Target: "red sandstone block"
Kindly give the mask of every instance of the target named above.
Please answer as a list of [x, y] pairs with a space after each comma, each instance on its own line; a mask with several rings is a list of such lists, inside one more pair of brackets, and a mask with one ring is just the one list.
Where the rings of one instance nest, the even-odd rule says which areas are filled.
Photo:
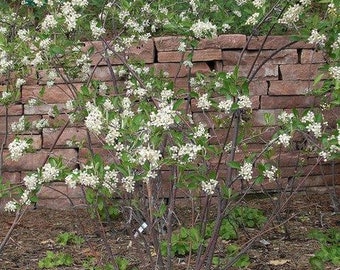
[[[13, 104], [8, 107], [7, 115], [22, 115], [23, 113], [23, 105], [19, 104]], [[0, 116], [5, 116], [6, 114], [6, 107], [1, 105], [0, 106]]]
[[[87, 144], [87, 132], [85, 127], [67, 127], [65, 129], [60, 136], [59, 136], [61, 129], [57, 129], [47, 128], [43, 129], [43, 148], [50, 148], [55, 142], [57, 139], [56, 147], [60, 148], [61, 147], [70, 147], [67, 145], [67, 141], [73, 141], [78, 142], [86, 146]], [[91, 145], [95, 145], [100, 144], [100, 141], [94, 136], [90, 136], [91, 138]]]
[[[92, 149], [94, 154], [99, 154], [103, 159], [106, 164], [115, 163], [119, 162], [119, 161], [111, 151], [104, 149], [101, 147], [95, 147]], [[79, 151], [79, 160], [80, 164], [86, 164], [88, 160], [89, 160], [91, 156], [91, 152], [86, 148], [81, 148]]]
[[[181, 77], [186, 77], [188, 74], [188, 68], [184, 67], [184, 66], [177, 63], [156, 63], [152, 66], [154, 66], [156, 71], [161, 71], [161, 70], [168, 73], [170, 78]], [[192, 74], [201, 73], [207, 73], [211, 72], [209, 67], [206, 63], [202, 62], [198, 62], [193, 64], [193, 66], [191, 70]]]
[[[269, 36], [266, 41], [263, 47], [263, 49], [277, 49], [282, 47], [288, 44], [292, 41], [289, 36]], [[261, 49], [263, 41], [264, 41], [266, 37], [264, 36], [258, 36], [256, 37], [252, 37], [247, 47], [248, 50], [257, 50]], [[308, 48], [314, 48], [314, 45], [305, 43], [303, 42], [298, 42], [291, 45], [287, 48], [295, 48], [299, 49]]]
[[282, 80], [309, 80], [309, 81], [314, 79], [318, 74], [318, 69], [322, 66], [318, 64], [290, 65], [291, 64], [287, 65], [281, 65], [279, 68], [282, 75]]
[[268, 86], [267, 82], [265, 81], [257, 80], [259, 81], [254, 81], [250, 82], [249, 87], [249, 92], [250, 96], [258, 96], [265, 95], [267, 94]]
[[53, 199], [39, 199], [38, 203], [37, 204], [38, 210], [40, 206], [41, 207], [44, 207], [50, 209], [67, 210], [71, 209], [75, 207], [78, 208], [82, 208], [86, 207], [86, 200], [83, 198], [76, 198], [72, 199], [72, 205], [71, 202], [65, 197], [59, 197], [61, 198]]
[[261, 101], [261, 109], [277, 109], [298, 108], [305, 108], [313, 106], [315, 98], [312, 96], [262, 96]]
[[154, 41], [156, 49], [158, 52], [171, 51], [177, 51], [181, 41], [182, 39], [183, 41], [184, 37], [178, 36], [166, 36], [164, 37], [158, 37], [154, 38]]
[[312, 91], [313, 87], [313, 81], [271, 81], [270, 84], [268, 93], [270, 94], [268, 95], [302, 95], [306, 94], [311, 91]]
[[[17, 161], [14, 161], [9, 158], [5, 158], [4, 163], [4, 169], [7, 171], [34, 171], [43, 166], [43, 163], [49, 152], [41, 150], [34, 153], [27, 153]], [[72, 149], [56, 149], [52, 151], [51, 157], [61, 157], [66, 165], [72, 168], [76, 167], [77, 155], [76, 150]], [[5, 157], [9, 156], [8, 151], [5, 151]]]
[[[205, 49], [203, 50], [195, 50], [193, 54], [192, 62], [222, 60], [222, 53], [220, 49]], [[158, 62], [179, 62], [184, 61], [188, 59], [188, 52], [183, 55], [183, 53], [174, 51], [168, 51], [166, 52], [159, 52], [158, 55]]]
[[55, 182], [48, 185], [44, 185], [38, 193], [38, 197], [41, 199], [56, 199], [65, 198], [65, 194], [66, 195], [70, 198], [81, 198], [83, 197], [83, 193], [81, 187], [71, 188], [67, 187], [69, 186], [64, 183], [60, 182]]
[[[63, 84], [56, 84], [51, 87], [45, 87], [43, 96], [39, 96], [42, 89], [42, 86], [38, 85], [24, 86], [22, 88], [22, 102], [26, 103], [31, 99], [40, 97], [45, 103], [49, 104], [64, 103], [68, 100], [72, 99], [73, 94], [80, 89], [80, 88], [82, 84], [75, 84], [71, 85]], [[75, 87], [75, 89], [72, 88]]]
[[231, 35], [224, 34], [226, 35], [221, 35], [217, 38], [221, 48], [224, 49], [232, 49], [243, 48], [246, 44], [246, 37], [245, 35], [237, 34], [229, 34]]
[[[80, 83], [85, 81], [84, 79], [80, 78], [68, 78], [65, 74], [62, 69], [60, 69], [61, 75], [62, 76], [58, 76], [54, 81], [55, 84], [62, 84], [67, 82], [70, 83]], [[45, 70], [39, 70], [38, 73], [38, 84], [40, 85], [44, 85], [47, 83], [48, 79], [48, 72]]]
[[21, 182], [21, 173], [19, 172], [8, 172], [4, 171], [3, 173], [2, 171], [2, 179], [3, 183], [11, 182], [9, 183], [13, 184], [17, 184]]
[[[258, 65], [265, 61], [272, 64], [293, 64], [298, 62], [298, 57], [297, 50], [293, 49], [286, 49], [279, 52], [272, 56], [275, 50], [262, 50], [258, 56], [258, 51], [245, 51], [240, 62], [240, 65], [251, 65], [256, 59], [256, 65]], [[230, 50], [226, 50], [222, 52], [223, 58], [223, 65], [236, 65], [238, 62], [241, 55], [241, 51]]]
[[326, 53], [323, 51], [319, 51], [308, 49], [303, 49], [301, 55], [301, 62], [302, 64], [315, 63], [326, 63]]
[[24, 107], [24, 114], [27, 115], [47, 114], [55, 105], [58, 108], [59, 112], [63, 113], [64, 112], [66, 111], [65, 106], [65, 104], [46, 104], [34, 106], [30, 106], [25, 104]]
[[[266, 63], [259, 69], [254, 78], [254, 80], [260, 80], [258, 79], [265, 80], [277, 80], [279, 75], [278, 70], [278, 66], [273, 64], [267, 63]], [[244, 65], [239, 67], [239, 76], [242, 77], [247, 77], [249, 72], [251, 68], [251, 65]], [[235, 67], [236, 66], [223, 66], [223, 71], [228, 72], [233, 72]], [[254, 73], [257, 68], [257, 66], [255, 66], [252, 71], [250, 75], [250, 76]]]

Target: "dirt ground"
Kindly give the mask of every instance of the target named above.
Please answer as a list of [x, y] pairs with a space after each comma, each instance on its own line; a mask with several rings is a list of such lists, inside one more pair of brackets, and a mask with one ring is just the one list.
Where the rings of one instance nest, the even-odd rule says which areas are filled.
[[[93, 265], [100, 265], [106, 262], [108, 257], [104, 239], [100, 236], [100, 226], [94, 221], [89, 218], [89, 214], [84, 209], [70, 210], [54, 210], [38, 207], [34, 210], [32, 206], [25, 214], [11, 236], [4, 250], [0, 255], [0, 269], [38, 269], [38, 262], [46, 255], [46, 251], [69, 253], [73, 259], [73, 267], [60, 267], [55, 269], [95, 269], [83, 267], [84, 262], [88, 262], [92, 259]], [[301, 194], [296, 196], [285, 212], [290, 218], [286, 224], [290, 237], [286, 237], [282, 226], [277, 227], [260, 238], [248, 252], [251, 262], [247, 269], [266, 270], [311, 269], [309, 259], [319, 247], [319, 243], [307, 237], [308, 232], [314, 228], [325, 230], [332, 227], [340, 227], [340, 214], [334, 214], [328, 195], [311, 195]], [[123, 257], [129, 260], [129, 269], [154, 269], [147, 265], [146, 252], [141, 248], [143, 243], [136, 244], [134, 239], [127, 234], [122, 220], [115, 220], [112, 227], [107, 226], [103, 227], [108, 243], [112, 250], [113, 255]], [[56, 242], [57, 236], [65, 232], [73, 232], [82, 237], [86, 240], [83, 244], [62, 246]], [[0, 242], [9, 229], [14, 219], [14, 214], [0, 213]], [[246, 202], [265, 211], [269, 207], [269, 200], [261, 198], [251, 198]], [[192, 269], [187, 264], [188, 257], [174, 259], [174, 269]], [[246, 236], [242, 236], [238, 241], [245, 240]], [[325, 269], [338, 269], [330, 266]], [[136, 240], [142, 242], [141, 238]]]

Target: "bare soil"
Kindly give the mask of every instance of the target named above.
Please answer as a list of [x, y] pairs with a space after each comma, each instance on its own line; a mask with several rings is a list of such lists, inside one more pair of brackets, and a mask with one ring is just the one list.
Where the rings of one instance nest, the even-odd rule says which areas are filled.
[[[147, 254], [143, 245], [142, 237], [135, 238], [127, 233], [123, 220], [118, 219], [113, 221], [111, 225], [100, 226], [96, 221], [91, 219], [88, 212], [84, 209], [68, 210], [54, 210], [38, 207], [37, 209], [29, 208], [26, 212], [11, 236], [5, 248], [0, 255], [0, 269], [38, 269], [38, 262], [46, 255], [46, 251], [63, 252], [71, 255], [74, 261], [72, 267], [60, 267], [55, 269], [90, 269], [83, 266], [84, 262], [92, 259], [94, 265], [102, 265], [109, 261], [106, 245], [110, 245], [113, 255], [123, 257], [129, 260], [130, 269], [153, 269], [149, 262]], [[334, 214], [328, 195], [300, 195], [294, 197], [291, 204], [285, 209], [284, 218], [288, 221], [284, 224], [288, 230], [289, 234], [285, 232], [284, 227], [273, 224], [275, 228], [261, 237], [248, 252], [251, 262], [247, 269], [269, 270], [311, 269], [309, 260], [320, 246], [318, 242], [308, 238], [307, 234], [311, 229], [316, 228], [322, 230], [340, 226], [340, 214]], [[56, 242], [56, 237], [63, 232], [73, 232], [85, 239], [84, 244], [62, 246]], [[0, 240], [1, 242], [11, 226], [15, 215], [6, 213], [0, 213]], [[265, 212], [271, 209], [270, 200], [262, 198], [249, 198], [246, 203], [259, 208]], [[174, 269], [192, 269], [188, 264], [189, 257], [174, 258]], [[236, 242], [241, 245], [251, 236], [254, 229], [248, 229]], [[222, 248], [231, 243], [221, 241], [218, 245]], [[189, 260], [193, 263], [195, 259], [193, 255]], [[326, 269], [338, 269], [328, 265]], [[108, 243], [102, 238], [103, 232]]]

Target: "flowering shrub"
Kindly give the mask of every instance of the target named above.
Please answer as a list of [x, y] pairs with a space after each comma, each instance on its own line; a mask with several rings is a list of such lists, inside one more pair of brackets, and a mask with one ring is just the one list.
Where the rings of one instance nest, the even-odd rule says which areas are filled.
[[[240, 181], [243, 187], [241, 191], [245, 194], [255, 185], [262, 185], [266, 180], [279, 183], [281, 173], [279, 159], [275, 159], [275, 154], [291, 147], [294, 136], [303, 136], [307, 146], [302, 150], [319, 155], [316, 163], [339, 158], [340, 136], [340, 123], [335, 127], [327, 126], [322, 111], [339, 105], [339, 57], [340, 53], [338, 3], [327, 0], [326, 14], [328, 19], [321, 21], [320, 17], [307, 18], [313, 10], [313, 1], [293, 1], [289, 4], [273, 3], [266, 1], [186, 1], [174, 5], [165, 1], [156, 1], [149, 3], [140, 0], [116, 2], [75, 0], [67, 1], [44, 1], [28, 0], [18, 4], [14, 1], [4, 5], [0, 29], [0, 69], [6, 89], [2, 94], [0, 103], [7, 108], [18, 100], [21, 88], [28, 80], [32, 73], [46, 74], [46, 87], [52, 87], [58, 80], [67, 82], [71, 95], [63, 108], [54, 107], [47, 113], [52, 119], [63, 113], [68, 119], [65, 125], [82, 125], [86, 127], [89, 137], [99, 140], [107, 154], [103, 156], [96, 154], [89, 141], [88, 146], [76, 141], [77, 146], [89, 149], [89, 160], [72, 169], [60, 158], [50, 158], [43, 167], [23, 178], [19, 193], [6, 203], [5, 210], [13, 212], [37, 200], [36, 195], [42, 186], [55, 181], [63, 181], [71, 188], [82, 186], [104, 198], [120, 198], [123, 214], [129, 205], [151, 227], [150, 232], [155, 250], [159, 255], [155, 264], [161, 268], [165, 265], [160, 250], [161, 230], [155, 230], [158, 224], [160, 228], [164, 219], [167, 227], [168, 250], [171, 250], [171, 225], [174, 219], [176, 194], [179, 189], [184, 190], [193, 201], [201, 195], [207, 202], [203, 210], [200, 230], [204, 234], [208, 210], [211, 204], [211, 196], [217, 195], [219, 205], [212, 235], [208, 243], [198, 243], [196, 269], [210, 268], [218, 235], [223, 219], [239, 201], [233, 201], [236, 191], [235, 185]], [[324, 70], [324, 77], [316, 77], [316, 82], [323, 80], [323, 86], [313, 94], [321, 96], [321, 107], [314, 110], [283, 112], [278, 116], [278, 128], [270, 140], [265, 141], [263, 149], [257, 153], [246, 149], [248, 121], [252, 107], [248, 87], [252, 77], [240, 78], [237, 65], [232, 73], [214, 71], [207, 75], [190, 73], [192, 66], [192, 52], [187, 58], [183, 58], [183, 66], [189, 70], [188, 91], [175, 89], [174, 84], [165, 74], [136, 61], [124, 58], [124, 53], [134, 44], [161, 33], [172, 33], [184, 35], [177, 51], [184, 52], [194, 49], [199, 39], [208, 38], [233, 30], [255, 34], [264, 26], [269, 32], [274, 28], [296, 30], [300, 39], [314, 44], [316, 48], [326, 50], [330, 59]], [[51, 125], [46, 118], [30, 124], [23, 116], [6, 131], [16, 134], [15, 139], [8, 144], [9, 158], [17, 161], [26, 151], [32, 151], [31, 141], [21, 136]], [[84, 48], [83, 43], [87, 38], [101, 41], [102, 48], [101, 61], [105, 61], [109, 66], [112, 82], [108, 83], [92, 79], [97, 67], [91, 67], [95, 47]], [[165, 191], [169, 203], [164, 205], [161, 185], [165, 180], [162, 174], [165, 168], [171, 174], [167, 179], [170, 189]], [[225, 141], [213, 146], [210, 141], [216, 134], [216, 128], [225, 130]], [[204, 112], [205, 118], [199, 121], [193, 119], [190, 107], [195, 106]], [[28, 102], [29, 107], [39, 105], [44, 100], [34, 99]], [[116, 57], [122, 65], [112, 67], [109, 63]], [[208, 114], [211, 109], [219, 113], [215, 118]], [[82, 82], [82, 87], [78, 91], [74, 82]], [[171, 268], [171, 251], [166, 264]], [[99, 200], [90, 202], [103, 208]], [[226, 176], [220, 171], [223, 164]], [[236, 157], [238, 152], [243, 158]]]

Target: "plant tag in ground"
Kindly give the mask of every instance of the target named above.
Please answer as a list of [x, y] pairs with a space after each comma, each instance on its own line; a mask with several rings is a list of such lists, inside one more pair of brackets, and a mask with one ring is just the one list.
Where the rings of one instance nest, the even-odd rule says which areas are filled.
[[265, 246], [270, 245], [270, 242], [264, 239], [261, 239], [259, 242]]
[[277, 260], [270, 260], [268, 263], [268, 264], [277, 266], [279, 265], [283, 265], [291, 261], [288, 259], [279, 259]]

